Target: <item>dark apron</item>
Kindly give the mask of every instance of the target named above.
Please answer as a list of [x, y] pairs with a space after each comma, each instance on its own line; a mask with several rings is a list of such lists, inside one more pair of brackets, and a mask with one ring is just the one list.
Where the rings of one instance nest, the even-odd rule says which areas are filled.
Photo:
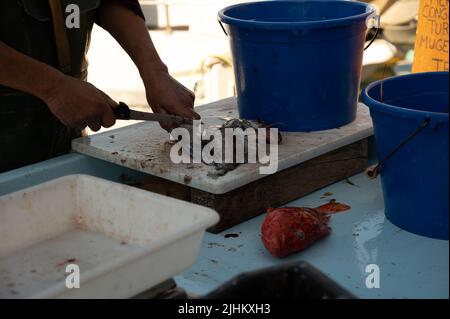
[[[81, 134], [80, 130], [68, 128], [59, 121], [49, 110], [43, 101], [31, 95], [0, 85], [0, 172], [9, 170], [45, 160], [66, 153], [70, 150], [71, 140]], [[50, 8], [47, 0], [0, 0], [0, 40], [11, 47], [37, 60], [58, 68], [58, 60], [54, 37], [54, 33]], [[63, 9], [69, 4], [78, 4], [81, 12], [79, 29], [66, 29], [69, 41], [71, 60], [71, 76], [85, 80], [87, 73], [87, 64], [85, 56], [89, 44], [90, 34], [95, 18], [95, 9], [100, 5], [100, 0], [61, 0]]]

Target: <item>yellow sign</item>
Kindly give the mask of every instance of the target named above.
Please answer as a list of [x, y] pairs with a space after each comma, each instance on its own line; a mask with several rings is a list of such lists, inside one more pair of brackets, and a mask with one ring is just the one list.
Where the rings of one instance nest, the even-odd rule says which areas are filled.
[[442, 71], [449, 71], [449, 0], [420, 0], [419, 11], [418, 24], [416, 36], [415, 49], [413, 67], [413, 72]]

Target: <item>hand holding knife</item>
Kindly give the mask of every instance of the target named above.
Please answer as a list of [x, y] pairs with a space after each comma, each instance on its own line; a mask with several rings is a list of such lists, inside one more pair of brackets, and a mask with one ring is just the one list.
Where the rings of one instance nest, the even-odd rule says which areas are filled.
[[123, 102], [119, 102], [118, 106], [112, 109], [117, 119], [122, 120], [138, 120], [151, 121], [162, 122], [173, 123], [177, 125], [188, 124], [192, 124], [192, 119], [187, 118], [175, 115], [167, 114], [162, 114], [138, 111], [130, 109], [128, 105]]

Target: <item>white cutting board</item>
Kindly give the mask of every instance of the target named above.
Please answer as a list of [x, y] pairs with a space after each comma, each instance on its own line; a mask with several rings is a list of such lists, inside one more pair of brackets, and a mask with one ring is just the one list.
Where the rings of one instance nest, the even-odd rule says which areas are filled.
[[[161, 129], [158, 123], [144, 122], [91, 136], [75, 139], [72, 143], [72, 150], [97, 158], [166, 179], [214, 194], [223, 194], [266, 176], [259, 173], [260, 164], [241, 164], [234, 170], [220, 177], [212, 177], [207, 174], [214, 171], [214, 167], [203, 164], [174, 164], [170, 159], [170, 152], [169, 135], [165, 130]], [[364, 104], [359, 104], [356, 120], [350, 124], [337, 129], [305, 133], [290, 132], [282, 133], [283, 140], [278, 149], [278, 171], [283, 170], [373, 135], [372, 123], [368, 109]], [[207, 126], [212, 125], [221, 125], [224, 121], [223, 117], [238, 117], [236, 98], [230, 98], [199, 107], [195, 109], [201, 115], [203, 123]]]

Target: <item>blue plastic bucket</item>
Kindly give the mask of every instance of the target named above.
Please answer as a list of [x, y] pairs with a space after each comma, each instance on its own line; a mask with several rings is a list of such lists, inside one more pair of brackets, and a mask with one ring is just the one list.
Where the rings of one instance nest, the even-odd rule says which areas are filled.
[[366, 30], [366, 20], [375, 16], [374, 8], [365, 3], [350, 1], [264, 1], [233, 5], [224, 9], [219, 12], [219, 19], [229, 37], [233, 59], [237, 92], [238, 107], [241, 118], [261, 120], [268, 123], [277, 123], [276, 127], [286, 131], [311, 131], [335, 128], [350, 123], [355, 119]]
[[[390, 221], [404, 230], [429, 237], [444, 239], [449, 239], [449, 122], [449, 72], [432, 72], [430, 73], [420, 73], [394, 77], [383, 80], [381, 89], [380, 81], [372, 83], [363, 91], [362, 98], [364, 103], [369, 107], [373, 123], [378, 155], [378, 159], [382, 160], [414, 132], [418, 133], [388, 158], [380, 167], [380, 171], [385, 204], [385, 214]], [[418, 128], [428, 123], [422, 130]]]

